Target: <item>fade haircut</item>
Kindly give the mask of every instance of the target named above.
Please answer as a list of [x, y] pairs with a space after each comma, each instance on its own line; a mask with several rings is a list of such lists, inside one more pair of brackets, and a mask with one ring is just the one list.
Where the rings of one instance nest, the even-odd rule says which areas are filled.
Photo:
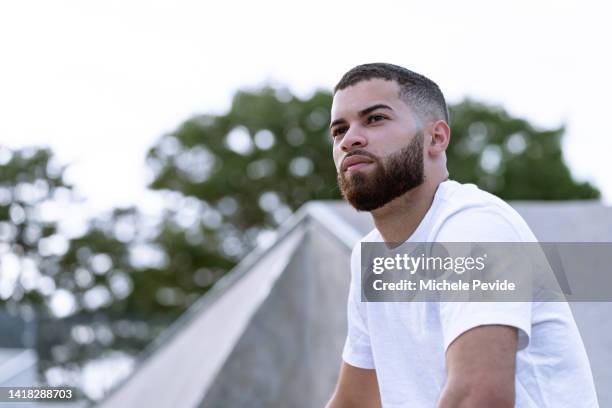
[[450, 124], [448, 110], [444, 95], [436, 83], [424, 76], [402, 67], [396, 65], [385, 63], [370, 63], [357, 66], [345, 73], [334, 89], [334, 94], [339, 91], [363, 81], [374, 79], [382, 79], [398, 83], [400, 89], [399, 93], [399, 97], [411, 107], [421, 121], [429, 121], [444, 120]]

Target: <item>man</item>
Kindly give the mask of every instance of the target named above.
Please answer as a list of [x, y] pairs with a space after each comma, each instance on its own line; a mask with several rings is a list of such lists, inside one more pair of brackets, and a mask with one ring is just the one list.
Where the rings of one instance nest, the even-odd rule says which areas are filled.
[[[348, 332], [337, 386], [327, 408], [352, 407], [530, 407], [594, 407], [598, 405], [588, 359], [568, 305], [560, 302], [402, 302], [361, 302], [360, 249], [359, 243], [354, 249], [351, 260], [351, 285], [348, 303]], [[463, 185], [448, 179], [445, 151], [450, 141], [449, 117], [443, 94], [435, 83], [423, 76], [394, 65], [377, 63], [357, 66], [345, 74], [334, 90], [330, 130], [333, 141], [333, 157], [338, 173], [338, 182], [344, 197], [357, 210], [370, 212], [376, 228], [361, 242], [532, 242], [536, 239], [522, 218], [506, 203], [472, 185]]]

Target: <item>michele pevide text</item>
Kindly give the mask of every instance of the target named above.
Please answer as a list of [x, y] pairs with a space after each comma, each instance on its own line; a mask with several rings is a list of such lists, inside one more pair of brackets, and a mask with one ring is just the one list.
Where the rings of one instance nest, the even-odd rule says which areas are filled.
[[499, 291], [504, 292], [516, 290], [516, 284], [507, 280], [497, 280], [493, 282], [489, 282], [476, 279], [466, 281], [458, 280], [449, 280], [443, 279], [439, 280], [433, 279], [415, 281], [403, 279], [403, 280], [391, 282], [385, 282], [381, 279], [373, 281], [373, 289], [377, 291]]

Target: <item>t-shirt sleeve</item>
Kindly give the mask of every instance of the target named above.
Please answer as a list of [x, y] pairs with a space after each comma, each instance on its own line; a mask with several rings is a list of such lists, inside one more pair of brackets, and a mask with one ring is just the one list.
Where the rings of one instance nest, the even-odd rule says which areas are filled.
[[[485, 325], [504, 325], [518, 328], [518, 350], [522, 349], [528, 346], [531, 333], [532, 311], [532, 303], [528, 301], [514, 302], [490, 301], [492, 302], [447, 301], [449, 302], [440, 302], [440, 319], [444, 340], [444, 346], [446, 350], [454, 340], [470, 329]], [[520, 242], [521, 239], [509, 218], [502, 213], [497, 212], [493, 209], [472, 209], [457, 213], [447, 220], [439, 231], [436, 241], [441, 242], [489, 242]]]
[[524, 348], [528, 345], [531, 332], [531, 302], [445, 302], [440, 304], [440, 316], [444, 340], [444, 347], [446, 351], [452, 342], [467, 331], [478, 326], [491, 325], [504, 325], [514, 327], [518, 329], [518, 351]]
[[348, 327], [346, 339], [342, 355], [343, 360], [347, 363], [358, 368], [370, 369], [374, 369], [374, 362], [372, 354], [365, 310], [365, 303], [361, 302], [360, 279], [361, 275], [360, 266], [359, 244], [353, 251], [351, 257], [351, 280], [347, 304], [347, 313]]

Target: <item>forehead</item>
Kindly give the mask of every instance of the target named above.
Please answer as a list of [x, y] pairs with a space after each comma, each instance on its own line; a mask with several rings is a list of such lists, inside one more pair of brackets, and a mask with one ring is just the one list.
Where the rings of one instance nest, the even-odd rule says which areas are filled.
[[332, 120], [348, 115], [353, 114], [375, 104], [382, 103], [388, 105], [394, 109], [401, 109], [403, 104], [406, 107], [399, 97], [400, 88], [397, 82], [377, 78], [359, 82], [356, 84], [339, 91], [334, 95], [331, 112]]

